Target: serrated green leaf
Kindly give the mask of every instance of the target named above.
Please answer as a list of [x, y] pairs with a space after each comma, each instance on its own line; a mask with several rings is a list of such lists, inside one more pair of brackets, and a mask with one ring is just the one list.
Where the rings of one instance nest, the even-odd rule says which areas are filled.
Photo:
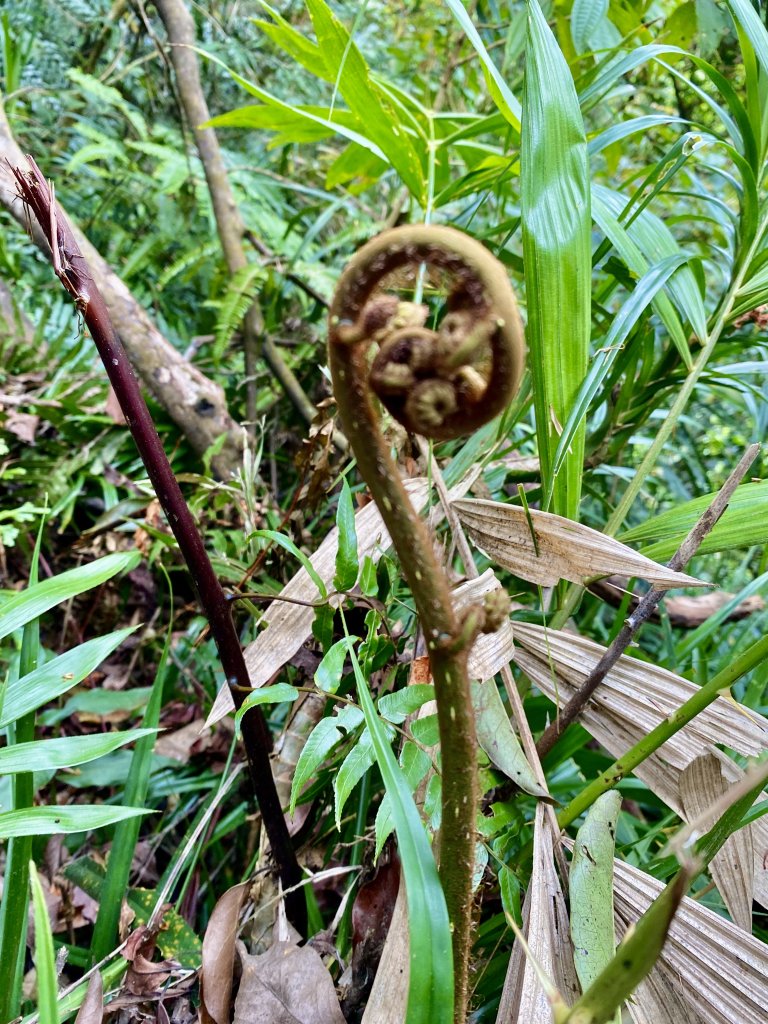
[[338, 531], [338, 546], [335, 564], [334, 586], [339, 591], [347, 591], [352, 589], [356, 583], [359, 569], [358, 558], [358, 545], [355, 524], [355, 513], [353, 505], [351, 492], [348, 482], [345, 477], [339, 497], [337, 509], [336, 524]]
[[359, 117], [369, 138], [374, 142], [398, 173], [411, 194], [423, 205], [426, 200], [426, 179], [422, 164], [416, 154], [411, 137], [397, 121], [383, 92], [372, 82], [369, 69], [359, 50], [346, 29], [323, 0], [306, 0], [327, 72], [332, 74], [339, 91], [352, 111]]
[[256, 706], [294, 701], [299, 697], [299, 691], [293, 686], [286, 683], [278, 683], [258, 688], [249, 694], [235, 714], [235, 726], [239, 729], [242, 718], [249, 709]]
[[[323, 657], [316, 670], [314, 680], [318, 688], [328, 693], [335, 693], [340, 685], [344, 665], [346, 661], [350, 647], [346, 636], [332, 645]], [[359, 637], [351, 637], [349, 642], [354, 643], [358, 641]]]
[[134, 632], [135, 627], [128, 627], [88, 641], [71, 650], [59, 655], [36, 670], [8, 683], [0, 717], [0, 729], [24, 715], [55, 699], [82, 681], [128, 637]]
[[321, 720], [309, 735], [297, 763], [291, 788], [290, 813], [294, 813], [297, 798], [306, 784], [313, 779], [318, 769], [338, 743], [361, 724], [363, 717], [361, 710], [349, 704], [336, 714]]
[[415, 714], [427, 701], [435, 699], [435, 692], [433, 684], [412, 684], [393, 693], [382, 696], [378, 701], [377, 705], [379, 714], [390, 722], [397, 724], [403, 723], [408, 715]]
[[0, 813], [0, 840], [14, 836], [35, 835], [47, 835], [63, 833], [83, 832], [107, 826], [123, 819], [149, 813], [144, 809], [97, 805], [67, 805], [69, 806], [36, 807], [25, 810]]
[[345, 804], [354, 788], [365, 773], [375, 761], [375, 755], [370, 734], [367, 728], [362, 731], [360, 736], [345, 758], [335, 775], [334, 780], [335, 816], [337, 829], [341, 829], [341, 818]]
[[108, 555], [87, 564], [65, 572], [31, 586], [0, 603], [0, 641], [33, 619], [38, 618], [51, 608], [102, 584], [119, 573], [134, 568], [141, 561], [138, 552], [121, 552]]
[[415, 720], [411, 724], [411, 732], [414, 738], [420, 743], [427, 747], [431, 747], [436, 746], [439, 742], [439, 735], [438, 718], [437, 714], [431, 714]]
[[251, 263], [235, 272], [228, 281], [226, 291], [219, 304], [212, 354], [213, 361], [219, 364], [231, 339], [253, 302], [254, 297], [266, 276], [264, 268], [255, 263]]

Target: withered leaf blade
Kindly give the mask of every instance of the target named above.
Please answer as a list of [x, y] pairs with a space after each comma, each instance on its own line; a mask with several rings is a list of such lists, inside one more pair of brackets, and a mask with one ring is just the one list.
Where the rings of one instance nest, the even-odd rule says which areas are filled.
[[[651, 999], [670, 986], [678, 1001], [686, 1007], [686, 1015], [671, 1017], [655, 1017], [651, 1015], [652, 1007], [638, 1012], [637, 1007], [643, 1006], [644, 986], [640, 985], [629, 1005], [630, 1012], [638, 1024], [676, 1024], [692, 1022], [696, 1024], [765, 1024], [768, 1001], [768, 946], [736, 925], [688, 897], [684, 897], [671, 924], [659, 961], [648, 977], [652, 984]], [[663, 884], [639, 869], [617, 860], [614, 866], [616, 922], [620, 934], [635, 922], [662, 890]]]
[[[734, 922], [748, 932], [752, 932], [752, 905], [754, 878], [754, 860], [752, 826], [746, 826], [732, 834], [709, 865], [709, 870]], [[698, 817], [729, 790], [729, 781], [724, 777], [720, 757], [708, 752], [693, 760], [681, 773], [680, 794], [686, 818], [690, 820]], [[715, 822], [718, 814], [712, 814], [710, 822], [700, 824], [699, 830], [707, 831]]]
[[[614, 757], [620, 757], [699, 690], [695, 684], [667, 670], [625, 655], [620, 658], [582, 711], [580, 721], [590, 734]], [[697, 757], [727, 739], [728, 746], [745, 756], [759, 756], [768, 746], [768, 723], [757, 713], [720, 696], [637, 767], [633, 772], [677, 814], [687, 817], [680, 795], [680, 772]], [[579, 636], [526, 623], [515, 623], [516, 648], [514, 660], [544, 694], [561, 705], [570, 699], [605, 651], [605, 647]], [[754, 898], [768, 907], [768, 820], [765, 815], [752, 824], [754, 851]], [[735, 782], [740, 771], [733, 761], [717, 751], [713, 751], [722, 763], [726, 780]]]
[[200, 975], [201, 999], [200, 1016], [202, 1024], [229, 1024], [235, 947], [239, 924], [239, 912], [248, 889], [248, 883], [242, 883], [229, 889], [218, 900], [211, 915], [203, 940], [202, 949], [202, 963]]
[[464, 499], [451, 502], [464, 527], [475, 544], [492, 560], [522, 579], [544, 586], [554, 586], [562, 579], [576, 583], [584, 583], [597, 577], [613, 575], [635, 576], [648, 580], [658, 589], [693, 586], [710, 586], [704, 582], [656, 563], [616, 540], [588, 527], [554, 514], [504, 503], [480, 499]]
[[[565, 1003], [571, 1005], [579, 995], [579, 988], [574, 965], [565, 901], [555, 867], [551, 828], [543, 805], [539, 804], [535, 813], [533, 869], [523, 909], [523, 928], [530, 955]], [[518, 939], [513, 947], [497, 1017], [498, 1024], [552, 1024], [553, 1008], [534, 964], [524, 951]]]
[[337, 1000], [333, 982], [319, 954], [309, 946], [300, 947], [284, 942], [278, 942], [265, 953], [255, 956], [241, 954], [243, 974], [235, 1005], [233, 1024], [346, 1024]]

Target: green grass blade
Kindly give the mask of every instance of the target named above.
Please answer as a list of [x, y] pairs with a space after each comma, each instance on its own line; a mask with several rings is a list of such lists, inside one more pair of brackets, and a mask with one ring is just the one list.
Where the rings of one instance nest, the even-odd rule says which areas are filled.
[[637, 284], [632, 294], [613, 320], [611, 327], [580, 388], [562, 432], [554, 458], [554, 474], [559, 472], [580, 423], [585, 420], [590, 404], [609, 372], [627, 337], [649, 304], [653, 302], [659, 290], [668, 280], [672, 273], [690, 257], [682, 253], [665, 258], [646, 273]]
[[137, 552], [123, 552], [111, 554], [36, 584], [15, 595], [0, 605], [0, 641], [32, 620], [39, 617], [51, 608], [69, 599], [100, 585], [119, 573], [134, 568], [141, 558]]
[[44, 894], [34, 863], [29, 861], [30, 882], [34, 912], [35, 934], [35, 944], [34, 959], [36, 974], [39, 1020], [41, 1024], [58, 1024], [58, 1015], [57, 1002], [58, 988], [51, 926]]
[[393, 754], [384, 725], [377, 713], [354, 651], [350, 651], [357, 687], [358, 696], [390, 804], [406, 884], [410, 945], [410, 983], [406, 1019], [409, 1024], [450, 1024], [453, 1020], [453, 978], [451, 936], [446, 905], [427, 835], [410, 791], [408, 783]]
[[511, 126], [519, 133], [522, 113], [521, 105], [509, 88], [490, 56], [481, 38], [461, 0], [446, 0], [447, 4], [480, 58], [490, 93], [497, 107]]
[[750, 43], [754, 51], [754, 55], [765, 74], [768, 75], [768, 33], [752, 3], [747, 0], [726, 0], [728, 6], [736, 23], [743, 31]]
[[92, 639], [67, 652], [52, 659], [42, 666], [29, 673], [9, 682], [0, 718], [0, 728], [4, 728], [20, 717], [55, 699], [81, 682], [129, 636], [133, 633], [136, 627], [127, 627], [102, 637]]
[[0, 750], [0, 775], [40, 771], [53, 771], [86, 763], [110, 753], [122, 746], [135, 741], [146, 735], [154, 734], [154, 730], [136, 729], [122, 732], [89, 736], [79, 736], [23, 742]]
[[587, 369], [591, 316], [590, 191], [586, 139], [573, 80], [564, 58], [536, 0], [528, 0], [529, 23], [522, 132], [522, 220], [528, 318], [527, 329], [543, 486], [555, 513], [576, 520], [581, 492], [585, 431], [583, 420], [575, 432], [562, 474], [554, 478], [553, 463], [562, 424], [566, 423]]
[[107, 826], [124, 819], [149, 813], [142, 808], [96, 805], [83, 805], [36, 807], [25, 810], [0, 813], [0, 839], [18, 836], [34, 836], [89, 831]]
[[[741, 484], [736, 490], [726, 510], [696, 551], [700, 555], [768, 542], [768, 481]], [[643, 554], [657, 561], [669, 558], [699, 518], [716, 497], [716, 491], [681, 504], [620, 534], [620, 539], [626, 543], [639, 543]]]

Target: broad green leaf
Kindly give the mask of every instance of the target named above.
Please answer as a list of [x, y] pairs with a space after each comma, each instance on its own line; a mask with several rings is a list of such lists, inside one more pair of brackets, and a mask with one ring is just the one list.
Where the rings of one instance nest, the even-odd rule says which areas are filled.
[[306, 0], [326, 69], [331, 73], [349, 107], [363, 122], [367, 136], [376, 144], [395, 169], [413, 196], [424, 206], [426, 199], [426, 182], [421, 164], [417, 156], [410, 136], [398, 121], [394, 112], [385, 102], [382, 93], [371, 80], [369, 68], [348, 32], [323, 0]]
[[40, 1024], [58, 1024], [58, 1012], [57, 1005], [58, 985], [51, 925], [45, 897], [34, 862], [29, 860], [29, 874], [34, 914], [35, 936], [34, 958], [37, 993], [37, 1007]]
[[509, 88], [490, 56], [481, 38], [461, 0], [446, 0], [447, 4], [480, 58], [491, 97], [501, 113], [512, 127], [519, 132], [521, 121], [521, 105]]
[[332, 645], [323, 657], [316, 670], [314, 680], [318, 688], [328, 693], [335, 693], [340, 685], [344, 666], [350, 649], [350, 644], [358, 641], [359, 637], [350, 637], [349, 643], [345, 636]]
[[586, 140], [572, 75], [536, 0], [528, 0], [528, 34], [522, 128], [521, 203], [528, 318], [527, 331], [542, 482], [555, 512], [574, 520], [578, 518], [584, 451], [585, 423], [576, 431], [562, 474], [554, 478], [553, 461], [559, 438], [586, 372], [591, 320], [591, 229], [589, 175]]
[[[347, 800], [358, 782], [375, 761], [375, 756], [369, 731], [366, 727], [347, 755], [335, 775], [334, 780], [335, 814], [337, 828], [341, 829], [341, 817]], [[390, 728], [388, 732], [391, 741], [395, 731]]]
[[416, 713], [427, 701], [435, 699], [435, 692], [433, 684], [413, 684], [402, 688], [393, 693], [380, 697], [377, 704], [379, 714], [388, 721], [397, 724], [401, 724], [407, 716]]
[[481, 683], [473, 680], [471, 688], [472, 703], [475, 713], [478, 743], [488, 756], [492, 764], [527, 792], [540, 797], [546, 795], [535, 779], [503, 704], [494, 679]]
[[32, 672], [8, 683], [0, 717], [0, 729], [26, 714], [53, 700], [82, 681], [130, 635], [136, 627], [128, 627], [88, 641], [69, 651], [56, 657]]
[[337, 744], [363, 722], [362, 712], [356, 706], [348, 705], [336, 714], [321, 720], [313, 730], [303, 748], [296, 767], [292, 784], [289, 810], [293, 815], [298, 797], [305, 785], [315, 777], [317, 771]]
[[[616, 948], [613, 897], [613, 872], [616, 826], [622, 798], [616, 790], [602, 795], [591, 807], [576, 837], [569, 875], [570, 905], [570, 926], [574, 952], [574, 961], [582, 990], [586, 991], [613, 957]], [[620, 1024], [620, 1012], [614, 1019], [615, 1024]]]
[[591, 36], [606, 16], [609, 4], [607, 0], [574, 0], [571, 12], [571, 33], [576, 53], [583, 54], [591, 48]]
[[46, 771], [72, 767], [94, 760], [156, 731], [152, 729], [136, 729], [122, 732], [39, 740], [17, 744], [0, 750], [0, 775], [29, 771]]
[[554, 458], [554, 472], [558, 474], [579, 424], [585, 420], [592, 400], [598, 392], [623, 346], [626, 339], [644, 312], [674, 271], [690, 258], [681, 252], [676, 255], [668, 257], [652, 267], [638, 282], [631, 295], [613, 319], [609, 332], [592, 362], [576, 397], [570, 414], [563, 429]]
[[248, 710], [256, 706], [294, 701], [299, 697], [299, 691], [293, 686], [286, 683], [279, 683], [255, 689], [245, 700], [234, 716], [237, 729], [243, 717]]
[[408, 909], [410, 968], [408, 1002], [406, 1017], [408, 1024], [450, 1024], [453, 1020], [453, 968], [450, 926], [445, 901], [431, 848], [407, 781], [394, 756], [385, 726], [377, 714], [366, 682], [353, 652], [353, 663], [359, 700], [371, 738], [376, 758], [391, 805], [406, 888]]
[[299, 32], [271, 6], [262, 0], [256, 0], [274, 21], [270, 22], [254, 18], [254, 23], [277, 45], [283, 49], [294, 61], [317, 77], [333, 83], [333, 77], [326, 69], [322, 48]]
[[0, 839], [25, 835], [48, 835], [62, 833], [82, 832], [104, 827], [124, 819], [148, 813], [145, 809], [100, 805], [69, 805], [65, 806], [34, 807], [27, 810], [0, 813]]
[[51, 608], [102, 584], [119, 573], [134, 568], [140, 560], [139, 552], [123, 552], [112, 554], [40, 582], [17, 593], [0, 603], [0, 641], [33, 619], [38, 618]]
[[[699, 555], [765, 543], [768, 539], [768, 481], [741, 484], [734, 493], [725, 512], [698, 548]], [[682, 504], [648, 520], [620, 535], [622, 542], [640, 542], [643, 555], [656, 560], [666, 560], [676, 551], [680, 543], [716, 496], [716, 491]]]
[[335, 567], [334, 585], [338, 591], [347, 591], [352, 589], [356, 583], [359, 570], [357, 536], [355, 526], [355, 513], [353, 505], [351, 492], [348, 482], [345, 477], [339, 497], [336, 520], [339, 536]]

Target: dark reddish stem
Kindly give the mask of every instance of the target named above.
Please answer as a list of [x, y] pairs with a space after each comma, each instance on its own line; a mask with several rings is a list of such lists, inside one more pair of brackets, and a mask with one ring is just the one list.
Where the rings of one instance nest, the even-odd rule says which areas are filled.
[[[74, 300], [89, 329], [145, 467], [187, 565], [218, 650], [220, 660], [236, 707], [240, 707], [251, 688], [241, 646], [231, 615], [231, 605], [218, 580], [193, 517], [182, 494], [125, 351], [113, 327], [106, 305], [61, 209], [55, 203], [53, 191], [32, 158], [28, 156], [30, 171], [12, 168], [22, 198], [37, 219], [50, 244], [54, 271]], [[271, 736], [260, 706], [247, 712], [241, 723], [252, 783], [283, 886], [288, 889], [301, 881], [301, 873], [287, 828], [270, 765]], [[288, 914], [302, 932], [305, 922], [305, 902], [300, 889], [286, 895]]]

